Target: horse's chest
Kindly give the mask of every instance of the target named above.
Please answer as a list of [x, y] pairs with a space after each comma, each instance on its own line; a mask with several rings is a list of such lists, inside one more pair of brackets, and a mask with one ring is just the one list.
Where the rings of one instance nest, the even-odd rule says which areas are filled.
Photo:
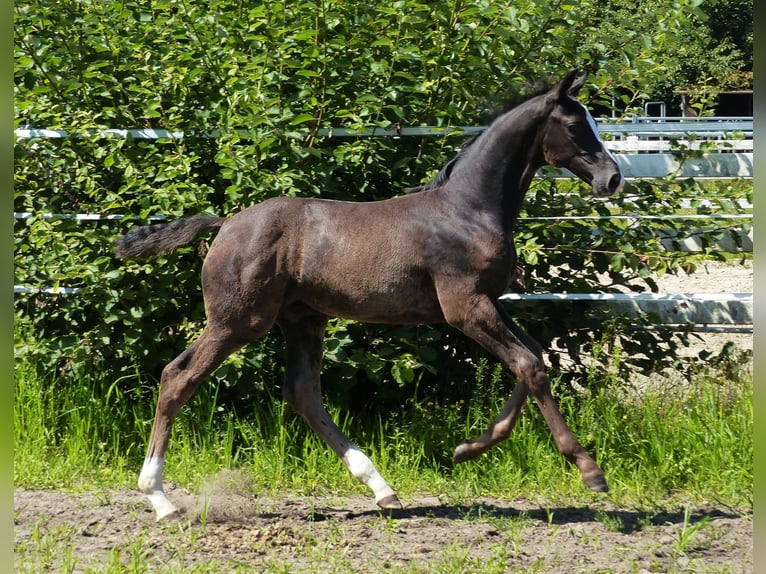
[[510, 237], [502, 234], [492, 232], [482, 229], [472, 229], [471, 233], [455, 239], [454, 243], [439, 250], [440, 267], [448, 274], [455, 277], [474, 278], [474, 282], [480, 290], [489, 293], [501, 293], [509, 285], [516, 267], [517, 256], [515, 248]]
[[479, 247], [476, 259], [480, 281], [490, 287], [494, 286], [498, 289], [504, 290], [510, 283], [515, 272], [517, 261], [517, 256], [514, 244], [511, 240], [503, 238], [498, 241], [493, 241]]

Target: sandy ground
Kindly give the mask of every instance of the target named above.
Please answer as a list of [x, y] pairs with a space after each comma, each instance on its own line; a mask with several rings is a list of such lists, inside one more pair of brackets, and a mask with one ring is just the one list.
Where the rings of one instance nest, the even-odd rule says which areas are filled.
[[[377, 511], [370, 497], [307, 497], [261, 498], [251, 493], [234, 474], [226, 473], [196, 499], [174, 488], [168, 495], [190, 508], [185, 517], [158, 524], [146, 500], [135, 491], [75, 495], [56, 491], [15, 491], [16, 572], [58, 572], [64, 557], [75, 557], [75, 573], [119, 561], [129, 571], [304, 572], [364, 572], [399, 571], [589, 573], [598, 572], [753, 572], [752, 511], [710, 506], [687, 506], [653, 511], [611, 507], [607, 501], [586, 506], [546, 506], [529, 500], [480, 498], [469, 502], [451, 503], [447, 496], [428, 496], [405, 501], [406, 509], [390, 517]], [[32, 557], [44, 556], [46, 564]]]

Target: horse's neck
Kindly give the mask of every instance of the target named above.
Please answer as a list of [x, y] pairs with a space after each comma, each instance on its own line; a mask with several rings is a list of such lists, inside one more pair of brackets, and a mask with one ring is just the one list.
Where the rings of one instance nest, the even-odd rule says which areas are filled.
[[490, 127], [472, 146], [470, 150], [454, 169], [450, 177], [460, 198], [474, 209], [485, 211], [495, 218], [504, 231], [510, 232], [516, 224], [526, 192], [536, 172], [544, 163], [540, 156], [538, 136], [541, 117], [523, 105], [500, 117]]

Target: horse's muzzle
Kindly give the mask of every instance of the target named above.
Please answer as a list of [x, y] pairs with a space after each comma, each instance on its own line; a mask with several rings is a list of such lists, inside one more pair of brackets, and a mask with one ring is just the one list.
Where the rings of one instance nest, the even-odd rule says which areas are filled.
[[615, 166], [615, 171], [607, 178], [594, 177], [591, 183], [594, 196], [600, 198], [606, 198], [614, 196], [621, 191], [624, 186], [625, 182], [621, 172], [617, 166]]
[[558, 167], [564, 167], [592, 186], [593, 195], [598, 198], [608, 198], [620, 192], [624, 185], [625, 181], [619, 166], [609, 152], [604, 151], [596, 154], [585, 154], [575, 157], [568, 163], [552, 163]]
[[607, 196], [612, 196], [617, 194], [621, 191], [624, 186], [625, 182], [621, 172], [618, 171], [617, 173], [613, 174], [609, 181], [607, 185]]

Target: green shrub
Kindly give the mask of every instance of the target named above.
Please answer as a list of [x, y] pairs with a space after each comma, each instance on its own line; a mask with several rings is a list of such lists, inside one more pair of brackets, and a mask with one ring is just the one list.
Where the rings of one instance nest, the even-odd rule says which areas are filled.
[[[651, 28], [638, 22], [630, 34], [641, 42], [624, 43], [619, 34], [601, 38], [602, 21], [593, 24], [590, 4], [573, 11], [534, 2], [505, 6], [483, 1], [468, 4], [400, 2], [388, 7], [350, 2], [259, 3], [252, 6], [230, 0], [85, 3], [38, 0], [16, 5], [16, 126], [66, 129], [73, 137], [16, 141], [14, 211], [33, 214], [15, 225], [15, 283], [31, 287], [74, 287], [77, 295], [24, 294], [16, 297], [16, 322], [24, 328], [16, 346], [17, 358], [68, 378], [82, 368], [103, 370], [129, 390], [136, 367], [150, 379], [158, 379], [162, 366], [190, 343], [205, 318], [199, 285], [200, 256], [193, 247], [148, 263], [121, 263], [113, 258], [112, 241], [117, 235], [156, 216], [172, 218], [202, 212], [225, 214], [275, 195], [317, 196], [364, 201], [389, 197], [430, 178], [464, 140], [461, 136], [405, 138], [321, 138], [318, 128], [408, 125], [467, 125], [483, 120], [513, 91], [523, 91], [524, 79], [561, 76], [561, 65], [591, 67], [592, 103], [609, 103], [614, 85], [623, 89], [623, 105], [629, 108], [666, 69], [652, 58], [667, 53], [681, 27], [689, 25], [684, 3], [668, 3], [667, 11], [652, 7]], [[328, 335], [325, 377], [332, 401], [356, 408], [391, 408], [405, 396], [466, 398], [472, 393], [471, 372], [483, 352], [457, 332], [442, 326], [382, 327], [335, 321]], [[661, 250], [659, 228], [686, 229], [675, 219], [636, 225], [620, 219], [600, 222], [597, 234], [589, 220], [535, 221], [524, 220], [517, 233], [525, 291], [589, 291], [611, 289], [637, 277], [653, 290], [652, 274], [697, 266], [704, 258]], [[656, 331], [622, 332], [622, 320], [591, 304], [525, 304], [510, 309], [522, 325], [547, 348], [557, 340], [583, 355], [610, 338], [631, 357], [622, 364], [648, 370], [672, 363], [675, 337]], [[741, 188], [710, 190], [693, 181], [634, 182], [613, 209], [591, 200], [581, 184], [538, 179], [528, 195], [526, 216], [676, 213], [682, 200], [705, 194], [726, 198], [751, 192]], [[229, 360], [212, 378], [224, 384], [222, 398], [233, 405], [279, 383], [283, 356], [279, 334], [272, 334]], [[157, 128], [184, 131], [185, 139], [146, 140], [98, 135], [94, 128]], [[81, 222], [45, 214], [93, 213], [128, 216], [114, 221]], [[582, 380], [592, 366], [578, 365], [566, 376]], [[656, 28], [657, 13], [668, 26], [660, 33]], [[602, 286], [598, 274], [605, 274], [614, 285]], [[612, 26], [626, 26], [617, 16]], [[568, 34], [574, 27], [588, 34]]]

